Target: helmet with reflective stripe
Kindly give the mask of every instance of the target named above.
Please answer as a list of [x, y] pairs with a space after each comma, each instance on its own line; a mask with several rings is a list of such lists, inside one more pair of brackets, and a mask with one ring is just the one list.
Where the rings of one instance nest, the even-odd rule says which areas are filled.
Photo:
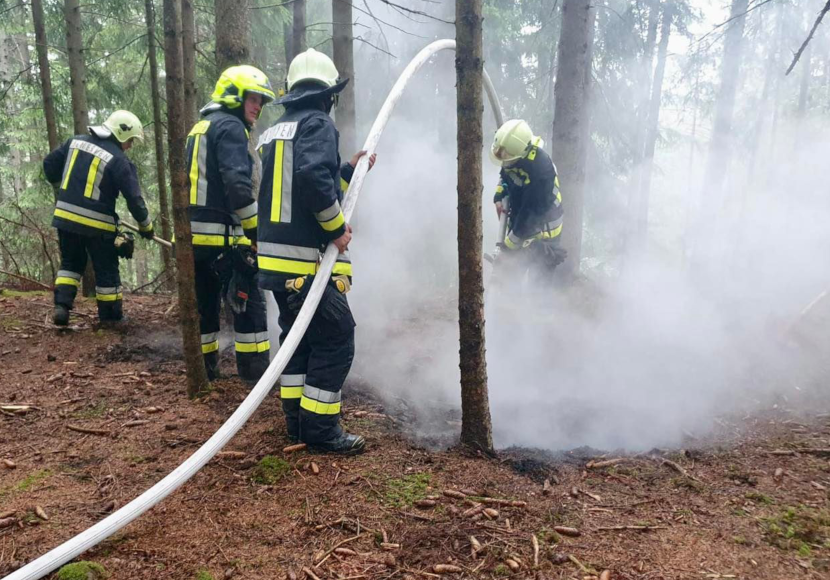
[[499, 166], [503, 166], [519, 159], [525, 156], [529, 147], [534, 140], [534, 136], [532, 131], [528, 124], [523, 120], [516, 119], [507, 121], [496, 132], [493, 144], [490, 151], [490, 156], [492, 161]]
[[230, 109], [234, 109], [241, 106], [247, 93], [261, 94], [263, 105], [275, 100], [275, 94], [267, 77], [263, 72], [255, 67], [247, 65], [241, 65], [228, 68], [221, 75], [216, 84], [211, 100]]
[[143, 127], [141, 122], [135, 114], [125, 110], [119, 110], [114, 112], [106, 119], [102, 125], [89, 127], [90, 132], [100, 138], [105, 139], [114, 136], [120, 143], [124, 143], [134, 138], [143, 141]]

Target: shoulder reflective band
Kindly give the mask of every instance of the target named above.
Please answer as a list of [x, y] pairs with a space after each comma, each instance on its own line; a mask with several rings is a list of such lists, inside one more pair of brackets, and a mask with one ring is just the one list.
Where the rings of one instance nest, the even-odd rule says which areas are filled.
[[200, 134], [192, 135], [193, 141], [193, 149], [189, 174], [190, 186], [190, 204], [197, 206], [205, 206], [207, 199], [207, 191], [206, 168], [207, 144], [201, 142], [207, 138]]

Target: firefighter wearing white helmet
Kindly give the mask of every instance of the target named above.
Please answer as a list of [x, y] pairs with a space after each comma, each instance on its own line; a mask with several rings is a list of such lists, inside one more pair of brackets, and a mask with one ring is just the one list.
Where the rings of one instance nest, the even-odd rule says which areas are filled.
[[269, 80], [261, 70], [249, 65], [231, 66], [220, 75], [209, 103], [200, 112], [200, 118], [190, 131], [186, 144], [190, 220], [194, 253], [197, 305], [200, 317], [201, 348], [209, 381], [219, 378], [219, 350], [220, 312], [223, 295], [233, 314], [236, 362], [239, 377], [250, 386], [257, 381], [268, 366], [270, 346], [264, 298], [257, 286], [255, 248], [257, 229], [257, 202], [252, 180], [255, 163], [248, 151], [249, 132], [258, 120], [263, 106], [276, 99]]
[[[541, 138], [534, 135], [529, 125], [523, 120], [509, 120], [497, 130], [490, 152], [491, 160], [501, 167], [500, 180], [494, 199], [498, 216], [502, 214], [505, 205], [509, 207], [507, 235], [501, 242], [502, 247], [513, 252], [513, 260], [523, 270], [530, 270], [544, 278], [549, 276], [560, 262], [564, 261], [567, 252], [559, 246], [563, 222], [562, 198], [556, 168], [550, 157], [543, 149], [544, 144]], [[509, 198], [509, 204], [504, 204], [505, 198]]]
[[58, 231], [61, 263], [55, 283], [53, 322], [61, 326], [66, 326], [89, 256], [94, 267], [99, 320], [104, 323], [116, 323], [123, 319], [121, 283], [118, 265], [119, 251], [115, 243], [118, 232], [118, 217], [115, 207], [119, 192], [125, 198], [130, 212], [138, 223], [141, 237], [153, 239], [153, 226], [140, 189], [136, 167], [125, 154], [136, 139], [143, 141], [143, 129], [140, 121], [132, 112], [121, 110], [114, 112], [100, 125], [89, 127], [89, 135], [75, 135], [43, 160], [44, 175], [57, 191], [57, 199], [52, 224]]
[[362, 152], [354, 156], [350, 163], [341, 163], [338, 153], [338, 132], [329, 114], [348, 79], [341, 79], [332, 60], [322, 53], [310, 48], [296, 57], [290, 65], [286, 85], [288, 92], [277, 102], [285, 107], [285, 114], [262, 135], [257, 147], [262, 157], [263, 175], [259, 197], [258, 261], [261, 287], [273, 293], [279, 308], [280, 340], [284, 340], [291, 328], [316, 273], [320, 253], [332, 241], [341, 252], [318, 309], [305, 336], [280, 377], [281, 400], [287, 424], [288, 437], [308, 444], [313, 450], [342, 454], [361, 453], [366, 445], [363, 437], [347, 433], [340, 426], [341, 390], [354, 356], [354, 322], [346, 296], [351, 286], [352, 267], [347, 249], [351, 238], [351, 230], [341, 209], [342, 197]]

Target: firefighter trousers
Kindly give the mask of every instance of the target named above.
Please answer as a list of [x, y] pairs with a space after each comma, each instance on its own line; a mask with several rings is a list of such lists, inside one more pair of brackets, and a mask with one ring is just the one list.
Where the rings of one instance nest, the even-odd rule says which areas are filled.
[[73, 305], [89, 257], [91, 257], [96, 283], [96, 296], [99, 320], [104, 321], [117, 321], [122, 319], [122, 292], [118, 260], [113, 237], [95, 236], [86, 236], [58, 229], [58, 237], [61, 260], [60, 269], [55, 280], [54, 303], [71, 309]]
[[[341, 435], [342, 430], [340, 426], [341, 390], [352, 364], [354, 356], [354, 320], [348, 306], [345, 294], [338, 295], [336, 290], [329, 287], [297, 349], [280, 377], [280, 393], [289, 437], [311, 444], [327, 442]], [[285, 291], [273, 291], [279, 310], [280, 344], [284, 342], [296, 319], [296, 315], [287, 304], [291, 293]], [[338, 300], [339, 316], [326, 316], [327, 300]]]
[[[215, 269], [215, 261], [226, 251], [235, 251], [231, 249], [195, 248], [195, 273], [196, 295], [200, 319], [201, 346], [209, 381], [218, 378], [220, 315], [222, 296], [225, 282]], [[245, 312], [233, 315], [236, 359], [238, 374], [243, 381], [256, 382], [268, 367], [270, 346], [267, 329], [267, 313], [263, 294], [255, 279], [251, 285]]]

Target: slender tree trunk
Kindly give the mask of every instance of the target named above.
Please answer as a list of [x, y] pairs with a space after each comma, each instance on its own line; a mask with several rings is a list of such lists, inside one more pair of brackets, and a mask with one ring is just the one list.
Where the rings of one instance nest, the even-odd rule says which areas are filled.
[[[70, 72], [70, 81], [74, 131], [76, 135], [87, 133], [89, 124], [88, 109], [86, 91], [85, 65], [79, 0], [64, 0], [64, 14], [66, 23], [67, 55]], [[89, 297], [95, 295], [95, 279], [91, 263], [89, 260], [82, 279], [82, 292], [84, 296]]]
[[195, 292], [195, 271], [190, 223], [188, 214], [189, 200], [186, 184], [185, 159], [185, 136], [184, 101], [180, 9], [179, 0], [163, 0], [164, 12], [165, 57], [168, 129], [168, 148], [176, 241], [176, 254], [179, 303], [179, 314], [182, 333], [184, 356], [187, 374], [187, 392], [190, 397], [197, 396], [208, 384], [201, 348], [198, 311]]
[[585, 168], [587, 142], [588, 105], [587, 101], [590, 66], [589, 47], [593, 41], [593, 20], [590, 0], [564, 0], [562, 7], [563, 18], [558, 50], [558, 71], [555, 86], [555, 107], [553, 128], [552, 157], [559, 171], [567, 217], [562, 239], [569, 255], [564, 266], [566, 273], [572, 275], [578, 272], [581, 254], [583, 219]]
[[306, 0], [295, 0], [292, 5], [293, 9], [292, 32], [292, 58], [299, 54], [307, 49], [306, 32]]
[[715, 116], [703, 186], [706, 190], [706, 194], [712, 203], [712, 211], [717, 214], [722, 208], [723, 200], [722, 189], [725, 175], [728, 169], [731, 153], [731, 135], [736, 96], [739, 82], [739, 77], [742, 54], [743, 35], [745, 26], [748, 0], [733, 0], [731, 10], [732, 22], [725, 35], [720, 87], [715, 108]]
[[[159, 198], [159, 218], [162, 237], [167, 240], [171, 240], [171, 227], [164, 159], [163, 129], [161, 109], [161, 98], [159, 86], [159, 70], [156, 51], [155, 18], [155, 11], [154, 0], [145, 0], [145, 17], [148, 34], [148, 50], [149, 72], [151, 88], [151, 97], [153, 113], [153, 129]], [[172, 253], [165, 247], [159, 246], [164, 268], [168, 272], [172, 272]], [[172, 283], [168, 287], [172, 289]]]
[[248, 0], [215, 0], [216, 52], [217, 65], [220, 72], [231, 66], [242, 64], [250, 64], [251, 56], [251, 33], [250, 16], [248, 6]]
[[184, 98], [185, 127], [189, 127], [196, 122], [199, 105], [197, 95], [196, 72], [196, 49], [194, 0], [181, 0], [182, 31]]
[[482, 0], [456, 0], [456, 21], [457, 51], [456, 55], [458, 123], [457, 132], [458, 154], [458, 231], [460, 355], [462, 418], [461, 442], [491, 453], [493, 448], [492, 433], [487, 384], [482, 263], [482, 176], [481, 153], [483, 146], [483, 106], [482, 93], [483, 71], [482, 40]]
[[35, 39], [44, 112], [46, 122], [48, 142], [50, 152], [59, 146], [59, 142], [51, 80], [51, 71], [48, 56], [48, 43], [45, 30], [42, 0], [32, 0], [32, 15], [35, 33]]
[[799, 95], [797, 111], [797, 115], [801, 120], [805, 116], [807, 109], [812, 63], [812, 48], [809, 44], [802, 55], [800, 64], [802, 67], [802, 74], [799, 91]]
[[648, 114], [642, 176], [638, 198], [637, 228], [640, 247], [644, 244], [647, 236], [650, 191], [654, 157], [659, 130], [659, 116], [661, 107], [663, 83], [666, 65], [668, 46], [675, 9], [673, 0], [667, 0], [664, 6], [662, 18], [660, 43], [658, 48], [657, 63], [654, 75]]
[[295, 55], [293, 51], [292, 26], [291, 22], [286, 21], [283, 25], [283, 42], [285, 58], [285, 71], [287, 76], [288, 68]]
[[333, 59], [341, 78], [349, 78], [350, 82], [340, 94], [336, 115], [337, 125], [340, 132], [340, 152], [342, 157], [348, 159], [356, 149], [355, 78], [353, 48], [354, 41], [353, 30], [352, 0], [332, 0], [333, 30]]

